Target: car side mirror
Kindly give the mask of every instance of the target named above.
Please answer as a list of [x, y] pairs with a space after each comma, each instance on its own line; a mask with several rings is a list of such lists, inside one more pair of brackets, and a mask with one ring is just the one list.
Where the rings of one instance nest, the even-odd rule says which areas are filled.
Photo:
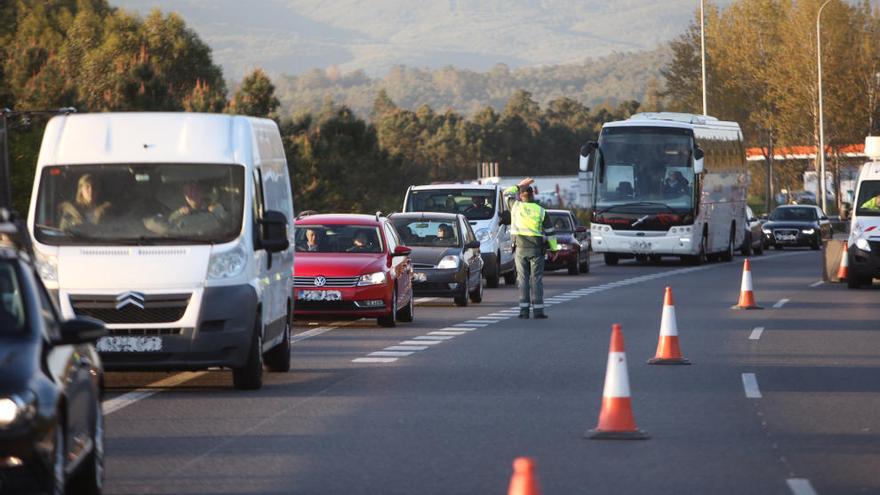
[[411, 248], [404, 246], [396, 246], [392, 254], [392, 257], [409, 256], [412, 252]]
[[476, 240], [469, 242], [465, 244], [465, 248], [468, 249], [479, 249], [480, 245], [481, 245], [480, 241]]
[[506, 210], [500, 213], [500, 221], [501, 225], [510, 225], [511, 223], [511, 215], [509, 210]]
[[289, 240], [287, 234], [287, 229], [288, 221], [286, 215], [281, 212], [273, 210], [267, 210], [259, 221], [260, 231], [260, 248], [265, 249], [271, 253], [283, 251], [289, 247]]
[[100, 338], [108, 335], [108, 332], [103, 322], [93, 318], [80, 316], [62, 323], [60, 329], [60, 338], [56, 339], [51, 343], [54, 345], [72, 345], [90, 343], [94, 343]]

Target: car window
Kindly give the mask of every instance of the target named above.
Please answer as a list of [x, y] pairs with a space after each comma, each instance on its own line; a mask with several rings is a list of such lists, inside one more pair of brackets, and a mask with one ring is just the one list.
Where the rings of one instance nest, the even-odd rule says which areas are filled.
[[801, 207], [793, 208], [787, 207], [789, 208], [778, 208], [770, 215], [770, 220], [793, 221], [811, 221], [817, 219], [817, 209], [810, 207]]
[[407, 200], [405, 211], [410, 212], [437, 212], [463, 214], [470, 220], [482, 220], [491, 219], [495, 214], [497, 195], [496, 190], [472, 189], [454, 187], [447, 189], [436, 189], [412, 190]]
[[395, 231], [387, 222], [384, 225], [389, 252], [393, 252], [400, 243]]
[[453, 220], [414, 218], [392, 218], [393, 224], [405, 245], [416, 247], [449, 246], [460, 246], [460, 236], [461, 228], [460, 223]]
[[55, 306], [42, 283], [37, 277], [34, 277], [40, 299], [40, 304], [41, 316], [43, 320], [45, 329], [48, 333], [50, 337], [59, 337], [60, 328], [59, 327], [59, 318]]
[[25, 315], [23, 295], [21, 281], [18, 276], [18, 272], [15, 270], [14, 261], [8, 260], [0, 260], [0, 335], [9, 334], [16, 334], [23, 331], [25, 327]]
[[554, 229], [557, 232], [573, 232], [574, 230], [572, 223], [571, 216], [569, 213], [548, 213], [549, 216]]
[[384, 253], [382, 238], [377, 227], [366, 225], [305, 224], [296, 226], [295, 233], [295, 245], [296, 251], [306, 253], [312, 252], [321, 253]]
[[469, 243], [475, 241], [475, 236], [471, 227], [465, 218], [461, 218], [461, 227], [463, 234], [464, 232], [464, 237], [465, 243]]

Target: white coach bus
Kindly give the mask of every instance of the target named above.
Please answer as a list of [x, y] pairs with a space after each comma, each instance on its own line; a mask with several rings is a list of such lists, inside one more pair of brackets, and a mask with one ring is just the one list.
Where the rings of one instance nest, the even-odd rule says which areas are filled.
[[634, 258], [639, 261], [658, 260], [664, 256], [675, 256], [690, 264], [701, 264], [708, 260], [731, 261], [734, 250], [743, 241], [748, 177], [741, 131], [738, 123], [720, 121], [713, 117], [688, 114], [662, 112], [637, 114], [624, 121], [604, 123], [597, 143], [590, 143], [580, 150], [592, 179], [589, 185], [593, 215], [591, 230], [593, 251], [604, 254], [605, 264], [614, 265], [622, 258]]

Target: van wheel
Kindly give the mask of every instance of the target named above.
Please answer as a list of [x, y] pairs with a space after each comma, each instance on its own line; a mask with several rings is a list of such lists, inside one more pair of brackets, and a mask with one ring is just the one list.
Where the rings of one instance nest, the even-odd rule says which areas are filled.
[[494, 269], [491, 276], [487, 275], [486, 277], [486, 286], [489, 288], [497, 288], [499, 284], [501, 268], [500, 253], [496, 253], [496, 261]]
[[291, 367], [291, 349], [290, 338], [291, 316], [289, 313], [286, 317], [285, 328], [283, 332], [282, 342], [277, 345], [265, 354], [264, 360], [269, 371], [276, 372], [288, 372]]
[[377, 322], [380, 326], [385, 327], [395, 327], [397, 322], [397, 291], [396, 286], [392, 294], [392, 306], [391, 310], [388, 315], [377, 318]]
[[243, 390], [256, 390], [262, 388], [263, 359], [262, 346], [261, 315], [258, 313], [253, 327], [251, 344], [246, 363], [241, 367], [233, 368], [233, 384], [236, 389]]
[[71, 482], [71, 493], [93, 495], [99, 495], [103, 492], [105, 459], [104, 454], [104, 421], [101, 403], [96, 397], [94, 407], [94, 422], [92, 432], [92, 439], [93, 449], [80, 468], [80, 471]]
[[411, 292], [409, 300], [406, 306], [398, 311], [397, 319], [402, 322], [412, 322], [414, 319], [414, 297]]

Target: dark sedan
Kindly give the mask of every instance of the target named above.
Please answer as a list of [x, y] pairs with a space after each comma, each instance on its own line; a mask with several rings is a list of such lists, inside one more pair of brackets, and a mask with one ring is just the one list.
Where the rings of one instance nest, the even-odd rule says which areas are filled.
[[778, 249], [789, 247], [807, 246], [816, 250], [820, 249], [823, 240], [832, 238], [832, 226], [826, 215], [819, 207], [810, 205], [784, 205], [776, 208], [770, 215], [768, 220], [762, 227], [764, 236], [765, 246], [772, 246]]
[[99, 357], [92, 344], [107, 332], [100, 321], [84, 318], [62, 322], [55, 307], [30, 262], [31, 256], [22, 253], [20, 245], [10, 242], [9, 223], [0, 223], [0, 378], [0, 493], [17, 493], [44, 491], [53, 494], [98, 494], [102, 492], [104, 472], [104, 426], [101, 402], [103, 373]]
[[561, 269], [567, 269], [570, 275], [576, 275], [589, 272], [590, 236], [585, 227], [577, 225], [577, 221], [569, 210], [547, 210], [547, 214], [552, 222], [559, 249], [554, 253], [547, 253], [545, 263], [545, 271], [551, 271]]
[[458, 214], [434, 213], [403, 213], [391, 215], [390, 218], [404, 244], [412, 250], [411, 257], [414, 269], [413, 282], [414, 293], [421, 296], [452, 297], [456, 305], [465, 306], [471, 301], [477, 303], [482, 301], [483, 284], [481, 275], [483, 264], [479, 249], [480, 243], [476, 238], [465, 216]]

